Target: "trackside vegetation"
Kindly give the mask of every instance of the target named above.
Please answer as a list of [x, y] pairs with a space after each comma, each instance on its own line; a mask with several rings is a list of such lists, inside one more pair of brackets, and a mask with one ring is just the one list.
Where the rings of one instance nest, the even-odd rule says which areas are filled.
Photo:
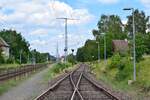
[[51, 67], [47, 73], [46, 73], [44, 77], [46, 81], [47, 81], [62, 73], [66, 70], [70, 69], [70, 67], [71, 69], [73, 65], [70, 63], [65, 63], [67, 64], [63, 63], [59, 62], [60, 63], [57, 63], [52, 66]]
[[104, 81], [106, 84], [110, 85], [113, 89], [124, 92], [124, 93], [128, 93], [129, 96], [135, 99], [132, 100], [135, 100], [146, 97], [150, 97], [150, 79], [149, 81], [150, 75], [150, 66], [149, 68], [150, 61], [150, 57], [145, 58], [137, 64], [137, 80], [131, 84], [128, 81], [133, 79], [133, 66], [131, 61], [129, 57], [121, 57], [118, 53], [111, 58], [107, 60], [107, 64], [105, 67], [104, 61], [101, 61], [101, 63], [98, 63], [96, 62], [91, 65], [92, 67], [91, 66], [92, 71], [95, 75], [97, 79]]
[[[78, 48], [76, 57], [77, 61], [84, 62], [97, 62], [98, 58], [99, 51], [100, 53], [101, 62], [99, 63], [93, 63], [92, 67], [91, 68], [94, 74], [96, 75], [97, 79], [103, 80], [103, 81], [112, 86], [115, 90], [118, 89], [118, 90], [126, 92], [131, 95], [131, 97], [135, 99], [136, 100], [144, 100], [141, 98], [145, 97], [149, 97], [150, 99], [150, 66], [149, 68], [150, 63], [150, 59], [148, 55], [150, 55], [150, 31], [146, 31], [150, 28], [150, 24], [148, 24], [148, 16], [142, 11], [137, 10], [139, 9], [135, 9], [133, 13], [134, 13], [135, 20], [135, 38], [136, 66], [136, 74], [137, 78], [136, 81], [133, 81], [133, 26], [133, 16], [131, 15], [130, 14], [127, 18], [127, 23], [124, 25], [121, 20], [121, 18], [117, 15], [101, 15], [99, 20], [97, 23], [97, 28], [92, 30], [91, 34], [92, 33], [94, 37], [94, 39], [88, 39], [82, 47]], [[112, 42], [114, 40], [119, 40], [126, 41], [128, 44], [128, 50], [123, 54], [119, 51], [115, 51], [114, 47], [118, 46], [114, 46]], [[107, 65], [105, 65], [104, 60], [103, 62], [105, 51], [107, 55]], [[104, 50], [105, 46], [106, 47], [106, 51]], [[120, 45], [122, 45], [121, 42]]]

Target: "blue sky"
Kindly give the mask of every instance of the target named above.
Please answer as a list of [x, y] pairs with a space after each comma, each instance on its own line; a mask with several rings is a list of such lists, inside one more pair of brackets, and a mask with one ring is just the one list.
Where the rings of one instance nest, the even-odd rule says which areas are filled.
[[76, 50], [77, 48], [82, 46], [87, 39], [92, 39], [93, 37], [91, 32], [96, 26], [101, 14], [112, 15], [110, 14], [115, 14], [120, 16], [122, 20], [123, 23], [125, 23], [127, 19], [126, 18], [127, 15], [131, 14], [131, 12], [123, 11], [122, 8], [127, 7], [133, 7], [146, 12], [146, 15], [150, 15], [150, 0], [0, 0], [0, 5], [2, 8], [0, 11], [0, 25], [1, 25], [0, 29], [14, 29], [18, 31], [16, 32], [21, 32], [22, 34], [31, 45], [31, 48], [34, 49], [34, 48], [41, 52], [48, 52], [54, 55], [56, 54], [56, 45], [58, 42], [59, 48], [59, 52], [61, 56], [65, 53], [63, 52], [64, 46], [64, 21], [55, 19], [58, 17], [67, 17], [81, 19], [79, 20], [73, 21], [69, 21], [68, 23], [69, 51], [70, 53], [72, 48]]

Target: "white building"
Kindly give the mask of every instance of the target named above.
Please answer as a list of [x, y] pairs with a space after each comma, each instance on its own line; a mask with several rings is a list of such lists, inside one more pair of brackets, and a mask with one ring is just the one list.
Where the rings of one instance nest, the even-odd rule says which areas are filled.
[[7, 59], [9, 58], [9, 46], [0, 36], [0, 49], [2, 50], [2, 54], [6, 60]]

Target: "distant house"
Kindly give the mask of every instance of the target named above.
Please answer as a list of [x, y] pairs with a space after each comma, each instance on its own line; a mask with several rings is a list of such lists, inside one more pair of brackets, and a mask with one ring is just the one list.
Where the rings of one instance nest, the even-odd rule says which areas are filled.
[[8, 59], [9, 57], [9, 45], [3, 40], [4, 39], [0, 37], [0, 48], [2, 51], [2, 53], [5, 59]]
[[65, 56], [61, 56], [60, 61], [63, 63], [65, 59]]
[[126, 54], [129, 49], [128, 42], [127, 40], [113, 40], [112, 42], [113, 48], [114, 53], [115, 52], [122, 53], [124, 54], [125, 52]]

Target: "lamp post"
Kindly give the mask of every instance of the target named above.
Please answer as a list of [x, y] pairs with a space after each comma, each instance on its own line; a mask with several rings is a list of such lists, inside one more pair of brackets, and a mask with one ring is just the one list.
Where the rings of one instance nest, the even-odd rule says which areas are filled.
[[100, 64], [100, 43], [98, 42], [96, 42], [98, 46], [98, 61]]
[[104, 57], [105, 65], [107, 64], [107, 60], [106, 62], [107, 57], [106, 46], [106, 35], [105, 37], [106, 33], [101, 33], [102, 36], [103, 34], [104, 40]]
[[125, 8], [122, 10], [128, 10], [132, 11], [132, 20], [133, 22], [132, 23], [133, 27], [132, 25], [133, 29], [133, 70], [134, 68], [133, 75], [133, 80], [136, 81], [136, 57], [135, 44], [135, 26], [134, 13], [134, 8]]
[[150, 16], [148, 16], [148, 20], [147, 29], [149, 33], [150, 30]]
[[20, 65], [22, 62], [22, 52], [23, 52], [21, 48], [20, 53]]

